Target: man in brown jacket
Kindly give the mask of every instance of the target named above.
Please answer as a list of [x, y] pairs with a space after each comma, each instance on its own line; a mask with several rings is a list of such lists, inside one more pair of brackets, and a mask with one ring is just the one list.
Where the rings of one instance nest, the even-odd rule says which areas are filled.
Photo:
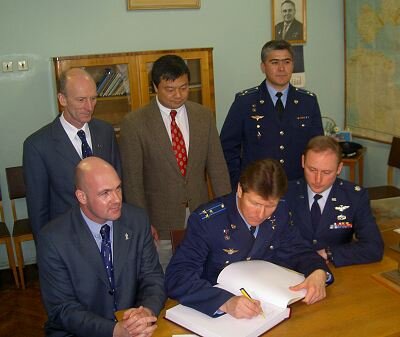
[[189, 70], [183, 59], [175, 55], [166, 55], [158, 59], [154, 64], [152, 70], [152, 82], [157, 95], [149, 104], [127, 115], [121, 124], [120, 143], [123, 171], [123, 185], [126, 201], [147, 209], [153, 229], [153, 235], [159, 246], [160, 261], [165, 269], [171, 256], [170, 229], [185, 228], [188, 215], [201, 204], [208, 201], [207, 174], [210, 179], [215, 198], [231, 192], [229, 177], [220, 142], [212, 113], [200, 104], [188, 101], [190, 74]]

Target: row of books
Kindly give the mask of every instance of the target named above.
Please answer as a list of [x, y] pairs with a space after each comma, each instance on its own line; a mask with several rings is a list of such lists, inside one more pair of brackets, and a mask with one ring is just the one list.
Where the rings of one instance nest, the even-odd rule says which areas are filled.
[[106, 68], [104, 74], [101, 78], [97, 83], [97, 93], [99, 97], [116, 96], [126, 95], [127, 93], [124, 76], [119, 72], [115, 71], [111, 68]]

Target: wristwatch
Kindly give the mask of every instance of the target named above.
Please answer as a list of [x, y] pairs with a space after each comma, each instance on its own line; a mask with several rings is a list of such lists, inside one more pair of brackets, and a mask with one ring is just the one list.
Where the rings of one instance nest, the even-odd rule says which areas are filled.
[[325, 251], [327, 255], [327, 259], [329, 262], [333, 262], [333, 255], [329, 247], [328, 247], [324, 249], [326, 250]]
[[330, 272], [326, 272], [326, 279], [325, 284], [328, 285], [332, 283], [333, 281], [333, 276]]

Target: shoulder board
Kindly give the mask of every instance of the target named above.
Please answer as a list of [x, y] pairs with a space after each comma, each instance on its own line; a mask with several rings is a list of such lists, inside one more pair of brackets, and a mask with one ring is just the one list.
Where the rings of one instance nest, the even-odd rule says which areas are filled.
[[315, 94], [313, 92], [309, 91], [306, 89], [296, 87], [296, 89], [295, 87], [296, 92], [304, 94], [311, 96], [313, 96], [314, 98]]
[[216, 203], [206, 204], [204, 208], [199, 210], [198, 213], [198, 214], [202, 221], [210, 218], [216, 215], [226, 211], [226, 210], [225, 206], [223, 202], [218, 202]]
[[339, 184], [341, 187], [351, 191], [359, 192], [364, 189], [363, 188], [361, 186], [348, 181], [344, 180], [338, 178], [339, 182]]
[[247, 89], [241, 91], [236, 94], [236, 96], [244, 96], [250, 94], [255, 93], [259, 91], [259, 87], [257, 86], [255, 87], [254, 87]]

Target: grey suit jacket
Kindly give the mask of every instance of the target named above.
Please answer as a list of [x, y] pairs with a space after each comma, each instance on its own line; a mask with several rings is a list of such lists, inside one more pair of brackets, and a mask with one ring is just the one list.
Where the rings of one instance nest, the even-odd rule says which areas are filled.
[[[81, 159], [67, 135], [61, 124], [58, 116], [54, 121], [34, 133], [25, 140], [23, 152], [23, 162], [29, 220], [35, 237], [40, 229], [48, 222], [68, 210], [71, 206], [76, 205], [74, 176], [75, 168]], [[103, 159], [113, 165], [117, 172], [121, 175], [120, 155], [112, 126], [104, 121], [92, 119], [89, 123], [94, 155]]]
[[[114, 322], [113, 297], [99, 249], [90, 231], [81, 214], [79, 206], [75, 206], [68, 212], [52, 221], [43, 228], [38, 235], [38, 261], [41, 293], [48, 316], [48, 321], [46, 325], [46, 336], [83, 336], [110, 337], [116, 323]], [[115, 297], [118, 310], [125, 309], [142, 305], [150, 309], [157, 315], [163, 307], [166, 298], [164, 288], [164, 276], [152, 238], [148, 218], [144, 210], [124, 203], [121, 218], [113, 223], [113, 260], [115, 284]]]
[[170, 228], [184, 228], [186, 204], [192, 211], [208, 200], [208, 191], [206, 177], [206, 172], [210, 179], [215, 196], [220, 196], [231, 192], [228, 172], [214, 120], [211, 112], [199, 104], [192, 102], [186, 102], [189, 126], [189, 146], [187, 172], [185, 178], [180, 173], [168, 134], [156, 101], [154, 98], [149, 105], [128, 114], [121, 124], [120, 143], [123, 171], [123, 185], [126, 201], [146, 208], [149, 214], [151, 224], [156, 227], [162, 239], [168, 239]]

